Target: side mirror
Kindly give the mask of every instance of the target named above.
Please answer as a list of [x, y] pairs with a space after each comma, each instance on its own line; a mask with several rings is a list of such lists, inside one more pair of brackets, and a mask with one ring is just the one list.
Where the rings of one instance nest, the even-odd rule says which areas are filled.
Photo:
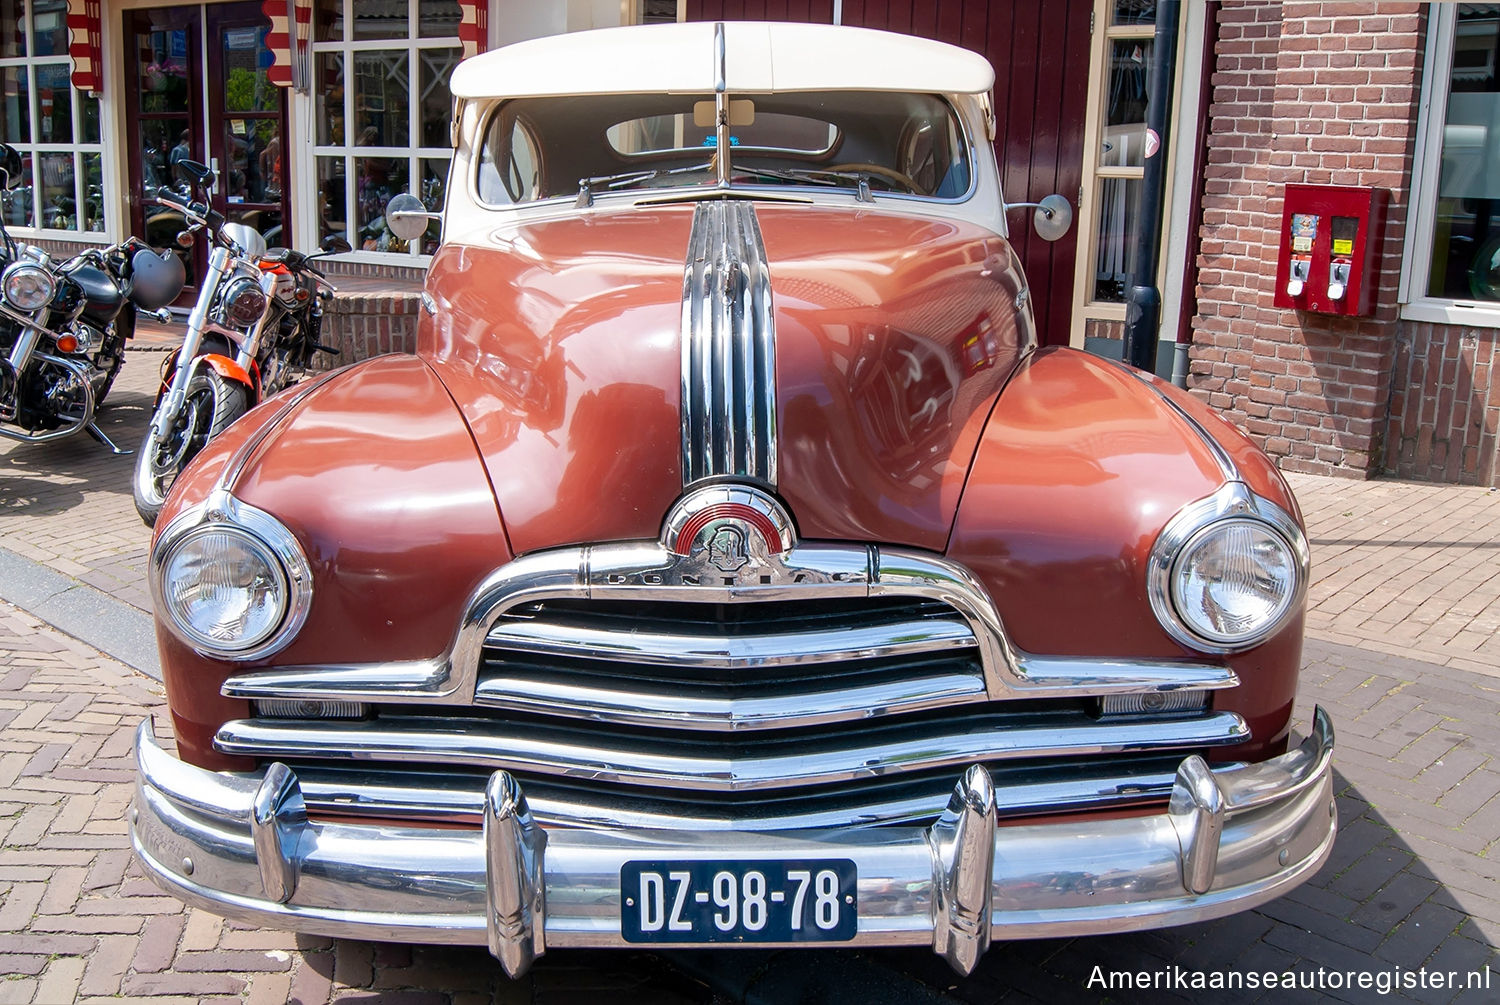
[[409, 193], [402, 193], [390, 199], [385, 208], [385, 225], [394, 235], [404, 241], [412, 241], [419, 237], [426, 231], [429, 221], [442, 219], [442, 214], [430, 212], [419, 198]]
[[1043, 239], [1049, 242], [1056, 242], [1070, 230], [1073, 219], [1073, 211], [1071, 205], [1064, 196], [1054, 193], [1035, 203], [1007, 203], [1005, 209], [1033, 208], [1037, 210], [1033, 219], [1034, 231]]
[[210, 188], [214, 185], [216, 178], [214, 171], [200, 162], [188, 159], [177, 160], [174, 170], [179, 179], [187, 181], [202, 187]]

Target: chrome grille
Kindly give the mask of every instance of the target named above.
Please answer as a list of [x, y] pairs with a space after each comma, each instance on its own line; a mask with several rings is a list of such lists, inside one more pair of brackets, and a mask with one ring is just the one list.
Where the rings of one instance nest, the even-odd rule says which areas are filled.
[[[555, 825], [765, 829], [875, 825], [928, 819], [942, 809], [957, 776], [974, 763], [994, 772], [1006, 815], [1131, 805], [1165, 796], [1181, 758], [1250, 739], [1242, 717], [1206, 707], [1099, 715], [1106, 696], [1211, 691], [1238, 683], [1233, 671], [1216, 663], [1039, 656], [1014, 648], [981, 585], [961, 565], [910, 550], [764, 539], [790, 550], [729, 573], [703, 562], [701, 536], [673, 533], [696, 509], [667, 520], [662, 542], [583, 546], [527, 555], [500, 568], [477, 589], [448, 653], [406, 663], [280, 667], [248, 672], [224, 683], [224, 694], [253, 700], [358, 701], [368, 713], [360, 720], [256, 718], [225, 723], [214, 744], [224, 753], [289, 764], [303, 780], [309, 806], [318, 812], [464, 823], [475, 819], [484, 777], [502, 767], [520, 780], [539, 819]], [[691, 556], [667, 545], [696, 540]]]
[[734, 604], [542, 601], [508, 610], [488, 632], [475, 693], [476, 705], [555, 713], [561, 709], [618, 722], [718, 730], [782, 728], [883, 716], [985, 699], [985, 682], [974, 631], [958, 613], [943, 603], [898, 597]]

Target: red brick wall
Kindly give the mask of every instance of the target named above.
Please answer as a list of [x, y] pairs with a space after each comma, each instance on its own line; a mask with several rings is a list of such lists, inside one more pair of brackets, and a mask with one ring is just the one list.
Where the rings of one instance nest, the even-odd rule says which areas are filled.
[[1406, 322], [1397, 343], [1384, 468], [1405, 478], [1471, 484], [1500, 485], [1497, 468], [1497, 428], [1500, 418], [1500, 332], [1492, 328], [1475, 329]]
[[[1248, 431], [1288, 470], [1367, 476], [1381, 467], [1398, 330], [1396, 299], [1425, 23], [1424, 5], [1411, 3], [1274, 3], [1226, 1], [1220, 9], [1212, 89], [1199, 261], [1198, 315], [1194, 320], [1188, 385]], [[1343, 319], [1274, 308], [1272, 301], [1284, 187], [1288, 182], [1386, 187], [1392, 193], [1374, 318]]]

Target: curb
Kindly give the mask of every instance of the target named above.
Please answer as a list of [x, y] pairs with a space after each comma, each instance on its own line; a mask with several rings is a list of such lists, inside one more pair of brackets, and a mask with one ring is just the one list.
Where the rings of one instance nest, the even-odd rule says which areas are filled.
[[151, 615], [112, 596], [8, 550], [0, 547], [0, 598], [49, 624], [57, 630], [92, 646], [113, 658], [157, 681], [162, 679]]

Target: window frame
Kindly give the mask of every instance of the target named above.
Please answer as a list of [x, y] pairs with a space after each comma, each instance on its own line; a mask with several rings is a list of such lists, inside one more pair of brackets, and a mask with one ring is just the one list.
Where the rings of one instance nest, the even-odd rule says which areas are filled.
[[1438, 199], [1438, 189], [1457, 24], [1457, 5], [1435, 3], [1430, 10], [1410, 188], [1410, 204], [1398, 286], [1399, 315], [1404, 320], [1472, 327], [1500, 327], [1500, 301], [1469, 300], [1434, 296], [1424, 292], [1430, 275]]
[[[346, 233], [353, 245], [357, 220], [357, 191], [351, 180], [355, 178], [355, 161], [360, 158], [407, 160], [408, 190], [420, 182], [423, 161], [446, 161], [447, 168], [442, 173], [444, 186], [450, 185], [454, 152], [452, 143], [440, 147], [422, 145], [421, 97], [413, 92], [407, 105], [408, 146], [358, 146], [348, 124], [354, 122], [353, 107], [356, 91], [353, 60], [358, 53], [405, 51], [410, 69], [412, 91], [421, 86], [421, 50], [453, 50], [460, 62], [463, 57], [463, 45], [458, 35], [425, 37], [419, 36], [420, 0], [407, 0], [406, 36], [386, 39], [353, 39], [351, 29], [357, 0], [338, 0], [338, 7], [345, 26], [345, 39], [334, 41], [317, 41], [317, 25], [313, 25], [309, 60], [315, 68], [320, 55], [336, 52], [344, 64], [343, 113], [345, 143], [338, 145], [317, 143], [317, 110], [309, 100], [307, 108], [310, 143], [306, 177], [311, 181], [306, 190], [311, 223], [310, 244], [319, 244], [323, 235], [316, 208], [321, 198], [320, 163], [325, 158], [342, 158], [345, 172], [344, 192]], [[421, 252], [421, 238], [404, 252], [354, 249], [339, 256], [340, 261], [402, 266], [425, 267], [434, 256]], [[452, 101], [450, 96], [448, 128], [443, 130], [444, 136], [451, 136]]]
[[[1098, 193], [1101, 178], [1143, 178], [1144, 168], [1099, 165], [1108, 96], [1108, 65], [1111, 43], [1125, 38], [1154, 39], [1155, 23], [1110, 25], [1114, 0], [1095, 0], [1093, 20], [1083, 162], [1076, 220], [1078, 232], [1069, 345], [1084, 349], [1089, 323], [1099, 321], [1122, 326], [1126, 319], [1126, 304], [1094, 299], [1100, 201]], [[1164, 211], [1157, 278], [1164, 305], [1177, 305], [1186, 291], [1183, 277], [1190, 263], [1186, 251], [1190, 243], [1180, 221], [1186, 220], [1194, 186], [1192, 173], [1197, 141], [1196, 111], [1201, 93], [1198, 78], [1206, 44], [1206, 22], [1202, 4], [1180, 5], [1172, 102], [1173, 116], [1162, 195]], [[1173, 343], [1181, 336], [1177, 310], [1164, 308], [1158, 335], [1161, 344]]]
[[[29, 139], [9, 144], [23, 156], [31, 159], [30, 179], [32, 192], [31, 222], [26, 224], [6, 224], [7, 229], [30, 238], [104, 244], [109, 244], [115, 207], [107, 188], [110, 176], [104, 156], [106, 113], [103, 101], [97, 97], [99, 139], [93, 143], [80, 140], [83, 124], [81, 91], [72, 82], [73, 63], [69, 51], [40, 57], [35, 48], [35, 0], [21, 0], [26, 56], [0, 58], [0, 70], [18, 69], [25, 73], [28, 91]], [[87, 202], [87, 172], [81, 169], [87, 154], [99, 157], [101, 194], [100, 205], [101, 230], [55, 228], [41, 225], [38, 172], [43, 155], [72, 154], [74, 166], [75, 223], [79, 215], [77, 208]], [[40, 122], [40, 94], [37, 85], [38, 69], [61, 66], [67, 75], [73, 137], [69, 143], [37, 141]], [[65, 4], [62, 13], [65, 25], [67, 12]]]

